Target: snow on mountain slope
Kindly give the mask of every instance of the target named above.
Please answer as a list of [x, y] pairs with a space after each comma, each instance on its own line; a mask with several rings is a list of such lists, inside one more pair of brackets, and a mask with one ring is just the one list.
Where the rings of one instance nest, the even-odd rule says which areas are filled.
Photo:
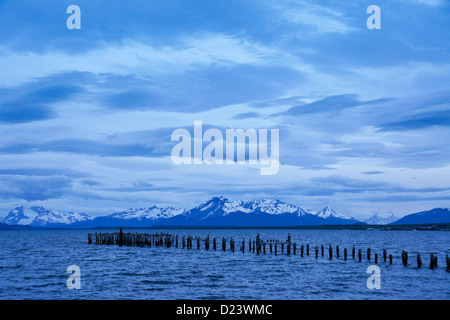
[[172, 217], [176, 215], [181, 214], [186, 210], [182, 209], [177, 209], [170, 207], [166, 208], [162, 208], [154, 206], [148, 208], [133, 209], [131, 208], [127, 210], [119, 212], [114, 213], [106, 216], [105, 218], [122, 219], [128, 220], [133, 219], [141, 220], [143, 219], [154, 220], [168, 218]]
[[352, 219], [352, 218], [335, 212], [334, 210], [327, 206], [323, 210], [316, 213], [317, 216], [325, 219], [334, 218], [349, 220]]
[[392, 223], [398, 220], [398, 218], [394, 216], [394, 214], [384, 217], [377, 214], [376, 214], [365, 220], [363, 221], [366, 223], [370, 225], [386, 225], [390, 223]]
[[1, 222], [11, 225], [20, 225], [43, 226], [47, 226], [53, 224], [69, 224], [80, 221], [85, 221], [93, 218], [83, 213], [76, 213], [70, 212], [64, 213], [58, 210], [49, 209], [42, 207], [34, 207], [26, 208], [22, 206], [21, 207], [17, 207], [10, 211], [6, 217]]

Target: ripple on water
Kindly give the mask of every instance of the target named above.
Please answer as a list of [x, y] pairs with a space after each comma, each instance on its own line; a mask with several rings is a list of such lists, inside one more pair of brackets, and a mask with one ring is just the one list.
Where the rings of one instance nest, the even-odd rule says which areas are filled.
[[[311, 248], [325, 244], [339, 245], [342, 251], [346, 247], [351, 249], [354, 244], [356, 249], [369, 247], [381, 257], [384, 248], [395, 257], [393, 266], [378, 259], [381, 272], [382, 290], [367, 290], [366, 283], [368, 275], [365, 270], [372, 262], [365, 261], [360, 263], [349, 257], [349, 261], [338, 259], [328, 260], [327, 256], [316, 259], [314, 253], [302, 258], [298, 255], [288, 257], [280, 252], [275, 256], [269, 253], [258, 255], [251, 253], [197, 250], [184, 250], [180, 248], [144, 248], [86, 245], [87, 232], [82, 230], [45, 230], [39, 231], [24, 231], [0, 232], [0, 240], [2, 253], [0, 269], [0, 299], [182, 299], [188, 297], [194, 299], [450, 299], [450, 274], [444, 269], [445, 254], [449, 253], [447, 232], [395, 232], [284, 230], [187, 230], [168, 231], [173, 233], [204, 236], [210, 234], [238, 239], [253, 237], [259, 232], [263, 238], [285, 239], [288, 231], [297, 245], [309, 243]], [[73, 264], [80, 266], [82, 290], [68, 290], [66, 286], [66, 267]], [[424, 264], [423, 269], [417, 269], [412, 260], [407, 268], [401, 266], [400, 259], [402, 249], [411, 252], [413, 259], [417, 251], [422, 253]], [[429, 252], [437, 252], [440, 268], [433, 271], [426, 268]]]

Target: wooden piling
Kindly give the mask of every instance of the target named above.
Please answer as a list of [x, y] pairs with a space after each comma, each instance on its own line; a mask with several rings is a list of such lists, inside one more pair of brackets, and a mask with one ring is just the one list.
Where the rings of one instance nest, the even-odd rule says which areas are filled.
[[430, 254], [430, 269], [432, 269], [433, 271], [433, 269], [438, 267], [438, 261], [437, 256], [433, 255], [435, 254]]
[[408, 253], [406, 251], [402, 250], [402, 262], [405, 267], [407, 266], [408, 260]]
[[319, 250], [317, 245], [315, 248], [315, 254], [316, 260], [318, 257], [318, 252]]
[[339, 246], [336, 246], [336, 258], [339, 259]]
[[378, 254], [376, 253], [374, 254], [375, 264], [377, 264], [378, 260]]
[[355, 259], [355, 246], [353, 246], [352, 251], [352, 259]]
[[390, 265], [392, 265], [393, 259], [393, 257], [391, 253], [389, 256], [389, 261]]
[[360, 263], [362, 260], [362, 249], [358, 249], [358, 259]]
[[123, 244], [123, 240], [124, 242], [123, 237], [123, 229], [124, 228], [120, 227], [119, 236], [119, 246], [122, 246]]
[[344, 261], [348, 260], [347, 259], [347, 248], [344, 248]]
[[367, 260], [369, 260], [370, 262], [371, 258], [371, 248], [368, 248], [367, 251]]
[[226, 251], [226, 240], [224, 236], [222, 239], [222, 250], [225, 251]]
[[324, 257], [324, 247], [322, 243], [321, 248], [321, 256]]
[[302, 244], [300, 249], [301, 253], [301, 257], [305, 256], [304, 255], [304, 245]]
[[447, 267], [446, 271], [449, 272], [450, 272], [450, 258], [448, 254], [446, 254], [446, 263]]
[[386, 249], [383, 249], [383, 261], [386, 262], [387, 257], [387, 253]]
[[422, 265], [422, 261], [420, 253], [418, 253], [417, 256], [417, 268], [421, 268]]
[[330, 243], [329, 248], [329, 258], [331, 261], [332, 257], [332, 247]]
[[309, 244], [307, 244], [306, 249], [306, 253], [308, 257], [309, 255]]

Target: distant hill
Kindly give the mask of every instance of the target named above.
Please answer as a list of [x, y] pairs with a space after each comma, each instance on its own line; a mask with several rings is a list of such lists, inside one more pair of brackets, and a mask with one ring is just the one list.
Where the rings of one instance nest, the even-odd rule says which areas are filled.
[[446, 208], [447, 209], [440, 208], [436, 208], [428, 211], [424, 211], [407, 215], [390, 224], [393, 225], [406, 224], [421, 224], [444, 223], [450, 223], [450, 209]]
[[4, 223], [0, 223], [0, 230], [24, 230], [35, 229], [35, 228], [30, 226], [24, 225], [9, 225]]

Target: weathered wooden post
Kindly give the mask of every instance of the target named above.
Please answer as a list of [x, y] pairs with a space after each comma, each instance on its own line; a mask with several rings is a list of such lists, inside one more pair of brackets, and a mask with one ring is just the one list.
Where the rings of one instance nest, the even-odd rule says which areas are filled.
[[322, 243], [321, 248], [321, 256], [324, 257], [324, 247]]
[[329, 258], [331, 261], [332, 257], [332, 247], [330, 243], [329, 248]]
[[197, 249], [200, 250], [200, 237], [197, 237]]
[[304, 245], [302, 244], [300, 249], [301, 251], [301, 257], [305, 256], [304, 255]]
[[420, 268], [421, 268], [422, 264], [421, 256], [419, 252], [417, 255], [417, 267]]
[[225, 251], [226, 251], [226, 241], [224, 236], [222, 239], [222, 250]]
[[249, 242], [249, 252], [252, 252], [252, 241], [250, 237]]
[[176, 238], [176, 248], [178, 248], [179, 237], [177, 233]]
[[344, 261], [348, 260], [347, 259], [347, 248], [344, 248]]
[[387, 253], [386, 249], [383, 249], [383, 261], [386, 262], [387, 257]]
[[272, 242], [269, 243], [270, 253], [272, 253]]
[[391, 253], [389, 256], [389, 261], [390, 265], [392, 265], [393, 257]]
[[356, 249], [355, 251], [355, 246], [353, 246], [352, 251], [352, 259], [355, 259], [355, 253]]
[[233, 237], [231, 237], [230, 242], [230, 247], [232, 252], [235, 252], [235, 243]]
[[407, 252], [402, 250], [402, 262], [405, 267], [407, 266], [408, 260], [408, 254]]
[[378, 255], [376, 252], [374, 256], [375, 262], [376, 265], [378, 261]]
[[296, 255], [296, 244], [294, 241], [293, 246], [293, 254]]
[[277, 243], [274, 243], [275, 249], [275, 255], [277, 255]]
[[282, 249], [281, 253], [284, 254], [284, 243], [281, 243], [281, 251]]
[[449, 272], [450, 272], [450, 258], [448, 254], [446, 254], [446, 271]]
[[371, 258], [371, 248], [368, 248], [367, 251], [367, 260], [369, 260], [370, 262]]
[[315, 254], [316, 260], [318, 257], [318, 252], [319, 250], [317, 245], [315, 248]]
[[123, 244], [123, 229], [121, 226], [119, 233], [119, 246], [122, 246]]
[[245, 239], [242, 240], [242, 245], [241, 250], [244, 254], [245, 252]]
[[306, 249], [306, 253], [308, 257], [309, 255], [309, 244], [307, 244]]
[[92, 244], [92, 236], [89, 232], [88, 237], [88, 244]]
[[266, 242], [263, 242], [263, 253], [266, 254]]
[[438, 267], [438, 261], [437, 256], [433, 255], [435, 254], [430, 254], [430, 269], [432, 269], [433, 271], [433, 269]]
[[215, 237], [213, 239], [213, 250], [216, 251], [217, 249], [217, 241]]
[[336, 246], [336, 258], [339, 259], [339, 246]]
[[358, 249], [358, 259], [360, 263], [362, 260], [362, 249]]

